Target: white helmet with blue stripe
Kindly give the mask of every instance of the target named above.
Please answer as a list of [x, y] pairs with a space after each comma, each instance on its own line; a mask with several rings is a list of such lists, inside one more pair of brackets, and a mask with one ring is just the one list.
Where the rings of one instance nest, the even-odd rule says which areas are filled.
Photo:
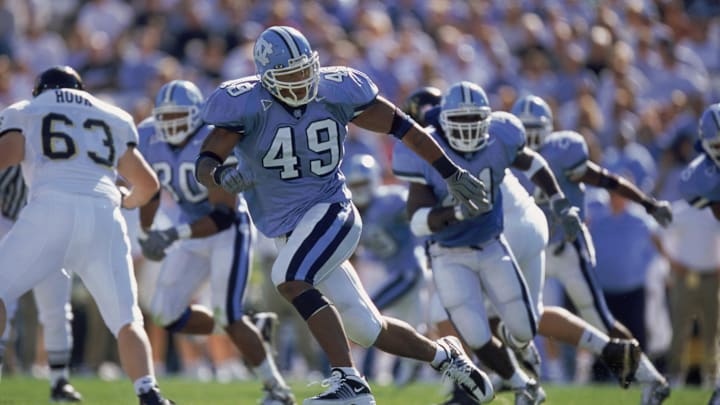
[[699, 137], [702, 148], [709, 157], [712, 158], [715, 163], [720, 166], [720, 102], [709, 106], [703, 113], [700, 119], [699, 126]]
[[522, 122], [525, 129], [528, 146], [533, 149], [538, 149], [548, 135], [552, 132], [553, 126], [553, 117], [551, 109], [548, 105], [542, 98], [532, 95], [527, 95], [517, 100], [511, 109], [511, 113], [518, 117]]
[[153, 111], [154, 123], [157, 135], [159, 139], [174, 145], [181, 144], [202, 125], [201, 111], [203, 104], [203, 95], [194, 83], [184, 80], [174, 80], [162, 86], [157, 94]]
[[274, 96], [289, 106], [298, 107], [310, 102], [317, 96], [320, 70], [318, 53], [312, 49], [308, 41], [302, 33], [292, 27], [282, 26], [273, 26], [261, 33], [255, 43], [253, 52], [255, 64], [263, 86]]
[[474, 152], [484, 147], [487, 142], [491, 111], [486, 93], [480, 86], [468, 81], [461, 81], [451, 86], [441, 100], [441, 110], [439, 120], [449, 145], [454, 149], [461, 152]]

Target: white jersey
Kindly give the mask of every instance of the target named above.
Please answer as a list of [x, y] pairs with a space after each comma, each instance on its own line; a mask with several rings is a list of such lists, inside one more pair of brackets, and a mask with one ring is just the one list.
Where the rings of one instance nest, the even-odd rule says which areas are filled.
[[105, 197], [119, 203], [120, 195], [115, 183], [117, 159], [124, 154], [129, 144], [137, 144], [138, 136], [132, 118], [128, 113], [99, 99], [84, 91], [72, 89], [46, 90], [33, 100], [18, 102], [8, 107], [0, 114], [0, 134], [14, 129], [21, 131], [25, 138], [25, 156], [22, 164], [23, 174], [30, 191], [29, 197], [48, 191], [54, 191], [89, 196]]

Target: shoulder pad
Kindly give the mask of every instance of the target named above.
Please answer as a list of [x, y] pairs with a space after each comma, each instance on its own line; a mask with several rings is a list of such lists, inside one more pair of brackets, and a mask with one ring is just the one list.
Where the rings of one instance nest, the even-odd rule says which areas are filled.
[[557, 131], [550, 134], [546, 139], [541, 148], [541, 152], [545, 157], [545, 152], [549, 152], [560, 155], [561, 160], [571, 163], [576, 163], [580, 161], [589, 159], [589, 153], [587, 144], [584, 138], [578, 133], [574, 131]]
[[364, 73], [353, 68], [342, 66], [334, 66], [330, 67], [323, 67], [320, 71], [320, 80], [318, 97], [323, 98], [331, 103], [340, 103], [348, 105], [355, 110], [362, 109], [370, 103], [377, 97], [379, 90], [372, 80]]
[[224, 82], [213, 91], [205, 101], [201, 115], [204, 122], [218, 126], [236, 126], [243, 117], [256, 112], [257, 106], [261, 104], [260, 102], [255, 103], [262, 95], [262, 87], [259, 83], [259, 76], [251, 76]]
[[525, 144], [526, 140], [525, 131], [521, 121], [515, 115], [502, 111], [496, 111], [491, 114], [490, 118], [489, 133], [508, 146], [512, 146], [518, 149], [522, 148]]

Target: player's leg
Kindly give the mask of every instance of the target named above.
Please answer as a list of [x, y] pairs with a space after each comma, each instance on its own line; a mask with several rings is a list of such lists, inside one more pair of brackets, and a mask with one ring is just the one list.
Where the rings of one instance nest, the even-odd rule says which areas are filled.
[[[171, 402], [161, 396], [153, 370], [149, 340], [143, 326], [143, 319], [137, 302], [137, 289], [126, 230], [126, 225], [119, 208], [108, 207], [106, 203], [91, 201], [76, 202], [77, 210], [74, 221], [86, 232], [85, 237], [93, 243], [78, 243], [68, 253], [72, 258], [68, 263], [68, 268], [73, 269], [83, 282], [97, 304], [100, 313], [108, 328], [117, 339], [119, 356], [123, 369], [131, 380], [142, 405], [166, 405]], [[94, 237], [101, 234], [103, 238]]]
[[260, 332], [252, 321], [244, 312], [244, 300], [249, 280], [251, 261], [252, 225], [248, 212], [241, 211], [234, 226], [218, 235], [213, 236], [211, 248], [210, 272], [211, 298], [216, 320], [225, 330], [235, 345], [242, 354], [245, 361], [254, 374], [262, 381], [266, 394], [265, 401], [274, 401], [285, 404], [295, 404], [295, 398], [278, 370], [273, 357], [264, 344]]
[[44, 344], [47, 355], [50, 372], [51, 400], [65, 402], [79, 402], [83, 397], [69, 382], [69, 368], [73, 344], [72, 325], [73, 314], [70, 304], [70, 296], [72, 284], [71, 275], [61, 272], [45, 279], [33, 289], [33, 293], [38, 313], [39, 320], [43, 327]]
[[471, 395], [474, 401], [480, 403], [493, 399], [494, 395], [490, 382], [486, 375], [479, 370], [465, 354], [461, 344], [454, 336], [442, 338], [435, 342], [420, 334], [407, 323], [401, 320], [381, 315], [367, 294], [350, 262], [346, 261], [337, 271], [332, 272], [316, 287], [328, 297], [341, 315], [349, 339], [365, 347], [373, 346], [388, 353], [403, 357], [412, 358], [429, 364], [436, 369], [445, 373]]

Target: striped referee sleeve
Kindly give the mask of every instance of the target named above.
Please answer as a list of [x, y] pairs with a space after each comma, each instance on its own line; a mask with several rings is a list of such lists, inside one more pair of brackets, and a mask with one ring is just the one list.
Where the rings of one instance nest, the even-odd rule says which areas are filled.
[[16, 165], [1, 171], [0, 172], [0, 213], [5, 217], [11, 220], [15, 221], [20, 211], [26, 202], [27, 196], [27, 188], [23, 179], [20, 166]]

